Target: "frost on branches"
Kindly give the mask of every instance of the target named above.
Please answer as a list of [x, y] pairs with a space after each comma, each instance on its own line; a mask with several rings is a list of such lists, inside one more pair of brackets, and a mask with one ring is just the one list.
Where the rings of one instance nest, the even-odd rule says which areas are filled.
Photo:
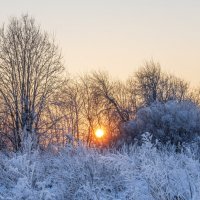
[[45, 200], [62, 200], [66, 199], [101, 200], [116, 199], [121, 200], [125, 199], [144, 200], [173, 200], [177, 199], [184, 200], [198, 200], [200, 193], [200, 166], [199, 161], [194, 159], [191, 154], [186, 155], [182, 153], [174, 153], [173, 149], [169, 151], [158, 151], [148, 140], [140, 147], [130, 146], [128, 152], [126, 146], [120, 151], [112, 152], [107, 151], [101, 152], [94, 149], [90, 151], [84, 147], [78, 147], [75, 149], [69, 146], [59, 152], [35, 152], [20, 154], [0, 155], [0, 199], [5, 200], [17, 200], [21, 199], [32, 200], [38, 199]]

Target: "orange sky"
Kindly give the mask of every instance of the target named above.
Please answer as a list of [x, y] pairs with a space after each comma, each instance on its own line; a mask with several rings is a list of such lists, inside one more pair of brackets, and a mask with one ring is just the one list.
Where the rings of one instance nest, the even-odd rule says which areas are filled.
[[80, 73], [98, 69], [102, 69], [107, 71], [116, 78], [125, 79], [139, 67], [146, 60], [153, 59], [160, 62], [164, 70], [175, 74], [189, 81], [194, 85], [200, 84], [200, 54], [200, 0], [69, 0], [20, 0], [16, 1], [10, 0], [0, 0], [1, 5], [0, 16], [0, 23], [6, 22], [10, 16], [19, 16], [23, 13], [29, 13], [40, 23], [43, 28], [56, 35], [56, 40], [62, 49], [64, 60], [68, 71], [72, 73]]

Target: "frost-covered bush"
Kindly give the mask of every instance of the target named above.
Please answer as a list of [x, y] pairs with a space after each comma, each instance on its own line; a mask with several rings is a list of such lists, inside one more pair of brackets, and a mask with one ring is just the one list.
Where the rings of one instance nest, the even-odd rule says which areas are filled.
[[178, 145], [182, 145], [182, 143], [190, 143], [194, 141], [200, 134], [200, 108], [191, 102], [186, 101], [182, 102], [173, 101], [169, 101], [166, 103], [161, 103], [157, 102], [148, 107], [142, 108], [137, 112], [136, 119], [127, 123], [126, 126], [127, 132], [132, 136], [132, 140], [135, 136], [139, 136], [144, 133], [147, 132], [151, 133], [153, 137], [152, 137], [154, 141], [157, 140], [163, 144], [169, 144], [167, 143]]
[[126, 145], [122, 150], [114, 152], [100, 152], [94, 149], [87, 149], [83, 147], [78, 147], [75, 149], [71, 147], [67, 147], [59, 152], [54, 153], [46, 152], [37, 152], [30, 154], [15, 154], [8, 156], [0, 154], [0, 200], [55, 200], [97, 200], [162, 200], [198, 200], [200, 195], [200, 165], [198, 161], [193, 159], [190, 155], [180, 154], [176, 154], [171, 151], [158, 151], [150, 142], [146, 141], [141, 147], [137, 146], [130, 146], [128, 152]]

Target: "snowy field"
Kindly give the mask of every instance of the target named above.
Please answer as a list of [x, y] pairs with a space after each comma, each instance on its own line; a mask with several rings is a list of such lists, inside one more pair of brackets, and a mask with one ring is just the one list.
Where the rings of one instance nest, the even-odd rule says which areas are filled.
[[141, 147], [130, 147], [129, 151], [125, 148], [119, 152], [99, 152], [95, 150], [88, 150], [82, 147], [76, 149], [68, 147], [58, 152], [54, 149], [49, 153], [39, 153], [37, 152], [33, 153], [7, 155], [1, 154], [0, 161], [0, 199], [3, 200], [68, 200], [78, 199], [89, 200], [144, 200], [198, 200], [200, 197], [200, 166], [199, 161], [194, 159], [191, 153], [184, 153], [177, 154], [167, 151], [158, 152], [151, 144], [147, 142]]

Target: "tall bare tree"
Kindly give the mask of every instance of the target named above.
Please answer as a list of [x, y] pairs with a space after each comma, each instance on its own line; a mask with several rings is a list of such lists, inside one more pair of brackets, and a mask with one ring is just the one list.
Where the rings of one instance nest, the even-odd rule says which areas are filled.
[[[116, 91], [118, 86], [118, 90], [119, 90], [120, 86], [119, 88], [120, 83], [118, 82], [113, 82], [109, 80], [109, 75], [104, 72], [95, 72], [92, 74], [93, 84], [94, 89], [96, 92], [96, 96], [100, 96], [104, 98], [104, 102], [105, 101], [112, 105], [116, 111], [122, 122], [125, 122], [129, 120], [129, 116], [127, 112], [124, 110], [122, 104], [121, 106], [117, 99], [117, 95], [116, 95], [119, 91]], [[119, 93], [118, 95], [118, 100], [119, 98]]]
[[58, 78], [63, 69], [61, 61], [61, 56], [57, 46], [55, 44], [54, 40], [45, 32], [41, 30], [40, 26], [35, 23], [35, 20], [27, 15], [25, 15], [20, 18], [12, 18], [9, 22], [8, 26], [3, 26], [0, 30], [0, 97], [3, 101], [4, 109], [8, 111], [9, 117], [7, 127], [10, 127], [9, 135], [7, 132], [8, 137], [11, 141], [15, 150], [17, 151], [22, 147], [23, 141], [28, 135], [34, 137], [37, 132], [41, 115], [49, 98], [55, 89], [57, 84]]
[[160, 64], [153, 61], [148, 61], [150, 62], [145, 62], [145, 65], [136, 72], [134, 77], [135, 81], [136, 92], [138, 96], [143, 103], [143, 105], [148, 106], [152, 103], [156, 101], [163, 102], [165, 102], [169, 100], [176, 100], [181, 101], [187, 99], [187, 95], [189, 88], [189, 84], [185, 81], [173, 75], [164, 73], [161, 70]]
[[136, 85], [138, 92], [146, 105], [150, 105], [153, 102], [157, 100], [158, 96], [158, 88], [161, 76], [161, 68], [159, 63], [155, 63], [154, 61], [149, 61], [151, 62], [145, 62], [144, 66], [137, 71], [135, 75], [137, 81], [137, 85]]

